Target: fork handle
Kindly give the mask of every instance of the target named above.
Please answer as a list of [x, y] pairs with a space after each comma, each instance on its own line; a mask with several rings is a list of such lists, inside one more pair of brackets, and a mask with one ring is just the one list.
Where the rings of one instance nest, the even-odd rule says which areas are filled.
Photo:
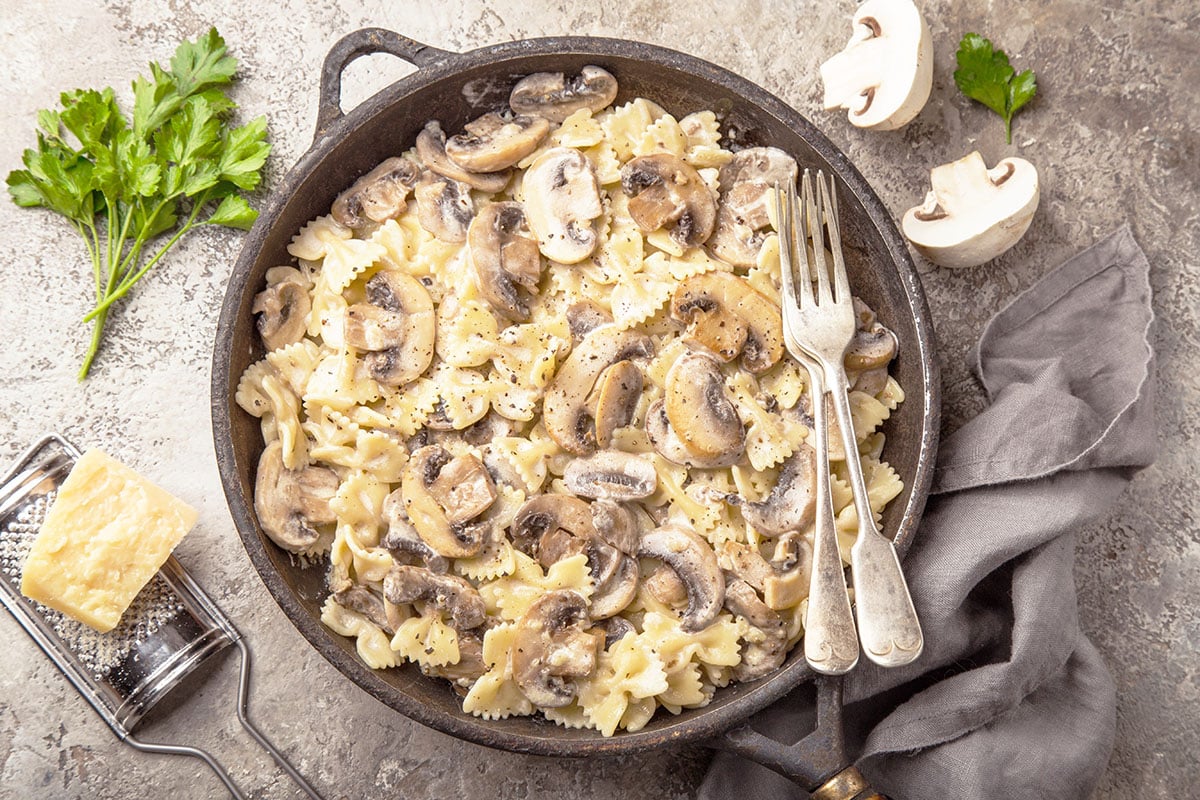
[[886, 667], [902, 666], [917, 659], [923, 648], [923, 634], [894, 545], [876, 526], [860, 461], [844, 371], [838, 370], [829, 377], [835, 412], [843, 440], [847, 466], [858, 519], [858, 536], [851, 550], [851, 568], [859, 636], [866, 655], [871, 661]]

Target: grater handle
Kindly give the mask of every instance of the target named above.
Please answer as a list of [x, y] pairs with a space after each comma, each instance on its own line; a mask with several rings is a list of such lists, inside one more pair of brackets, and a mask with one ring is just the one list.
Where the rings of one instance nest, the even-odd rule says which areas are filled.
[[159, 754], [188, 756], [197, 758], [203, 761], [223, 783], [235, 800], [246, 800], [246, 796], [233, 781], [225, 770], [215, 758], [205, 751], [199, 748], [189, 746], [147, 742], [141, 741], [129, 733], [121, 737], [123, 741], [140, 751]]

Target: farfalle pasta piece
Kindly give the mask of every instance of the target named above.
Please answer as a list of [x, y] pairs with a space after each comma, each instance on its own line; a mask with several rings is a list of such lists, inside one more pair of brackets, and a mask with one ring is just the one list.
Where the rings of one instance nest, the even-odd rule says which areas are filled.
[[856, 438], [860, 442], [873, 432], [886, 420], [890, 417], [891, 409], [875, 397], [860, 391], [851, 391], [849, 395], [852, 423]]
[[675, 118], [668, 114], [664, 114], [650, 124], [633, 144], [633, 156], [641, 156], [662, 153], [666, 153], [683, 158], [687, 150], [688, 144], [688, 138]]
[[636, 147], [646, 130], [663, 113], [660, 108], [643, 98], [637, 98], [630, 102], [596, 116], [604, 131], [606, 140], [613, 148], [619, 160], [623, 163], [634, 156]]
[[384, 407], [396, 430], [403, 436], [411, 436], [421, 429], [436, 407], [439, 399], [439, 392], [436, 383], [428, 378], [421, 377], [408, 384], [400, 390], [386, 393], [384, 400]]
[[489, 612], [507, 621], [519, 620], [534, 602], [546, 592], [561, 589], [573, 590], [587, 599], [592, 595], [593, 587], [586, 556], [582, 553], [559, 560], [544, 572], [538, 562], [521, 551], [513, 551], [517, 563], [516, 568], [511, 574], [481, 586], [480, 591]]
[[347, 609], [336, 603], [332, 596], [327, 597], [322, 607], [321, 622], [339, 635], [355, 638], [357, 654], [371, 669], [384, 669], [396, 666], [399, 662], [391, 647], [387, 634], [360, 613]]
[[609, 186], [619, 183], [621, 178], [621, 164], [616, 151], [612, 144], [607, 141], [603, 141], [594, 146], [586, 148], [582, 151], [592, 164], [597, 177], [598, 183], [602, 186]]
[[618, 282], [611, 292], [612, 317], [619, 327], [628, 328], [638, 325], [666, 305], [672, 294], [677, 282], [671, 278], [666, 254], [656, 253], [644, 259], [643, 270]]
[[487, 363], [494, 354], [499, 332], [499, 326], [495, 317], [483, 301], [477, 300], [463, 301], [457, 298], [448, 298], [437, 308], [436, 354], [443, 362], [456, 367], [476, 367]]
[[905, 398], [905, 394], [901, 386], [890, 374], [883, 390], [880, 393], [877, 398], [881, 402], [891, 411], [895, 411]]
[[733, 157], [733, 153], [720, 147], [720, 128], [714, 112], [706, 110], [690, 114], [680, 119], [679, 126], [686, 137], [686, 150], [682, 158], [696, 169], [711, 168], [718, 168], [729, 162]]
[[674, 671], [693, 659], [699, 663], [732, 667], [740, 663], [740, 641], [748, 626], [744, 621], [740, 622], [727, 613], [722, 612], [712, 624], [696, 633], [687, 633], [682, 630], [677, 616], [657, 611], [647, 611], [642, 620], [642, 636], [651, 649], [659, 655], [667, 671]]
[[454, 628], [447, 624], [437, 614], [424, 614], [419, 616], [411, 617], [400, 624], [390, 641], [389, 646], [398, 656], [426, 667], [433, 667], [457, 664], [461, 658], [457, 633]]
[[339, 352], [324, 356], [314, 370], [305, 388], [303, 399], [306, 407], [311, 404], [322, 405], [342, 410], [376, 401], [382, 396], [380, 385], [361, 368], [357, 356], [350, 352]]
[[266, 355], [265, 360], [297, 396], [301, 396], [305, 392], [308, 381], [324, 354], [319, 346], [311, 339], [304, 340], [287, 345]]
[[287, 384], [281, 379], [265, 358], [248, 368], [241, 377], [235, 395], [238, 405], [252, 415], [261, 418], [264, 442], [269, 443], [277, 439], [281, 442], [283, 464], [289, 469], [297, 469], [304, 465], [308, 456], [307, 440], [303, 434], [300, 417], [300, 400]]
[[558, 129], [550, 134], [549, 139], [554, 146], [564, 146], [582, 149], [598, 145], [604, 140], [605, 134], [600, 124], [593, 118], [592, 113], [589, 109], [583, 108], [574, 112], [562, 121]]
[[531, 495], [539, 491], [548, 475], [547, 458], [562, 453], [561, 448], [549, 437], [539, 439], [523, 437], [499, 437], [490, 444], [491, 451], [505, 460], [521, 478], [526, 492]]
[[712, 688], [706, 685], [702, 678], [700, 665], [689, 661], [667, 675], [668, 688], [656, 697], [657, 701], [672, 714], [680, 714], [683, 708], [701, 707], [711, 702]]
[[579, 682], [577, 701], [589, 720], [606, 736], [612, 735], [618, 727], [631, 702], [654, 697], [669, 687], [663, 663], [659, 656], [637, 636], [626, 636], [601, 654], [594, 674]]
[[331, 215], [325, 215], [308, 221], [292, 239], [287, 249], [290, 255], [305, 261], [313, 262], [322, 260], [334, 242], [347, 240], [352, 237], [353, 231], [335, 221]]
[[533, 714], [536, 709], [520, 690], [514, 679], [511, 658], [511, 653], [517, 634], [517, 626], [511, 623], [494, 626], [483, 635], [482, 656], [487, 671], [474, 682], [463, 701], [463, 711], [490, 720]]
[[754, 378], [748, 374], [739, 372], [729, 383], [741, 419], [747, 426], [746, 439], [746, 455], [752, 467], [759, 470], [775, 466], [791, 455], [807, 435], [807, 428], [798, 421], [767, 411], [758, 400], [759, 388]]

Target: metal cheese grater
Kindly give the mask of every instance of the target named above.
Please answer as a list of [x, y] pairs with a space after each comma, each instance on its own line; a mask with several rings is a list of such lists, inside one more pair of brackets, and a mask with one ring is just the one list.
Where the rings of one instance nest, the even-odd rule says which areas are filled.
[[21, 571], [31, 545], [60, 487], [81, 453], [58, 434], [47, 435], [28, 449], [9, 472], [0, 479], [0, 601], [122, 741], [141, 751], [199, 758], [209, 766], [236, 799], [246, 797], [211, 754], [194, 747], [140, 741], [131, 732], [154, 705], [213, 654], [232, 644], [238, 648], [241, 657], [237, 709], [238, 721], [310, 798], [321, 797], [286, 759], [252, 724], [247, 716], [250, 652], [239, 632], [172, 555], [136, 597], [115, 630], [102, 634], [20, 594]]

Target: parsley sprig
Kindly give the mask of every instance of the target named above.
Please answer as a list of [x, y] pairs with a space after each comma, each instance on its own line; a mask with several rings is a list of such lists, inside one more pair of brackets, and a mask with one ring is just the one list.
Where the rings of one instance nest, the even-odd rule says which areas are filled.
[[242, 194], [257, 188], [268, 153], [265, 118], [260, 117], [236, 128], [228, 120], [236, 107], [224, 89], [232, 83], [237, 64], [215, 28], [195, 40], [181, 43], [167, 67], [151, 62], [149, 75], [134, 79], [132, 120], [121, 112], [112, 89], [76, 89], [60, 95], [61, 109], [38, 112], [37, 147], [23, 151], [23, 168], [7, 176], [8, 190], [17, 206], [47, 208], [64, 216], [84, 239], [92, 268], [97, 304], [83, 318], [93, 324], [93, 334], [78, 377], [84, 380], [100, 347], [105, 323], [113, 306], [190, 231], [209, 224], [249, 230], [258, 215]]
[[1012, 117], [1035, 96], [1037, 89], [1036, 81], [1033, 71], [1029, 69], [1016, 73], [1004, 51], [995, 49], [991, 41], [977, 33], [967, 33], [961, 40], [956, 56], [958, 67], [954, 73], [954, 80], [964, 95], [983, 104], [1002, 117], [1005, 123], [1006, 143], [1012, 144]]

